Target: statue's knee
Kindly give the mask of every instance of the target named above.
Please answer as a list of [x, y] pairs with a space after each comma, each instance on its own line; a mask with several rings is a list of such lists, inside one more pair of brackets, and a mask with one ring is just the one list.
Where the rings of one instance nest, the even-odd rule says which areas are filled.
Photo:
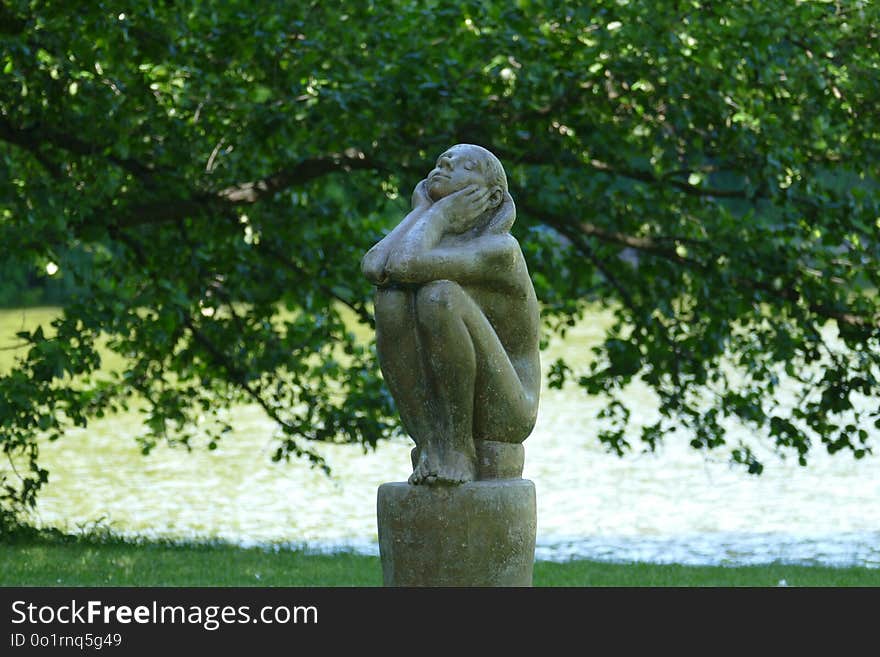
[[417, 292], [416, 303], [417, 314], [421, 322], [433, 323], [452, 314], [462, 293], [461, 289], [458, 284], [447, 280], [438, 280], [425, 285]]

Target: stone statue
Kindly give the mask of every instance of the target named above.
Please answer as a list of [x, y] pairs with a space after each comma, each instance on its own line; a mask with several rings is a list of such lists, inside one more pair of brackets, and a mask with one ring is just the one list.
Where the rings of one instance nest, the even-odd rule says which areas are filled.
[[[478, 479], [520, 477], [522, 469], [522, 443], [532, 430], [536, 420], [540, 386], [539, 343], [539, 308], [521, 249], [509, 232], [516, 216], [502, 164], [491, 152], [477, 145], [459, 144], [443, 153], [426, 179], [415, 185], [410, 213], [385, 237], [367, 252], [362, 262], [363, 273], [377, 286], [375, 309], [378, 354], [383, 375], [397, 405], [405, 429], [416, 443], [410, 484], [460, 484]], [[513, 458], [511, 468], [495, 462]]]

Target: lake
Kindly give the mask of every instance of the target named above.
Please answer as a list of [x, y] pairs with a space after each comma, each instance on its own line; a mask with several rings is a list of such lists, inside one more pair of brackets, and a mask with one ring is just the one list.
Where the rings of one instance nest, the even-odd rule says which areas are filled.
[[[594, 414], [600, 404], [573, 387], [561, 391], [544, 389], [536, 430], [526, 442], [525, 476], [536, 483], [538, 506], [538, 558], [561, 560], [582, 557], [604, 560], [670, 562], [693, 564], [748, 564], [777, 561], [880, 567], [880, 463], [875, 455], [856, 461], [844, 453], [833, 457], [817, 449], [808, 468], [770, 456], [760, 477], [747, 476], [742, 468], [729, 466], [723, 454], [711, 458], [690, 448], [682, 431], [655, 454], [632, 454], [622, 459], [606, 453], [596, 438]], [[42, 448], [42, 461], [51, 475], [40, 496], [36, 512], [38, 524], [74, 530], [100, 522], [120, 534], [181, 539], [220, 539], [244, 545], [295, 545], [317, 550], [351, 549], [377, 554], [375, 494], [381, 482], [405, 480], [409, 473], [409, 441], [395, 440], [368, 454], [356, 446], [318, 446], [334, 470], [331, 478], [301, 462], [271, 463], [273, 427], [255, 406], [235, 409], [236, 429], [212, 452], [201, 448], [191, 453], [159, 445], [148, 458], [141, 455], [133, 438], [140, 420], [136, 413], [106, 418]], [[564, 353], [573, 363], [584, 363], [607, 323], [607, 315], [590, 315], [542, 355], [545, 366]], [[52, 309], [0, 311], [0, 348], [12, 343], [14, 332], [52, 315]], [[626, 391], [647, 422], [656, 404], [648, 391], [635, 384]]]

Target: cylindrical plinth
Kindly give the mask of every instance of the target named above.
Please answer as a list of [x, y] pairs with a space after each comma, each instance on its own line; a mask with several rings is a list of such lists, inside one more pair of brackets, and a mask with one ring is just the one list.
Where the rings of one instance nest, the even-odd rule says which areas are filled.
[[407, 483], [386, 483], [378, 489], [378, 532], [384, 582], [385, 586], [531, 586], [536, 532], [536, 505], [534, 484], [527, 479], [475, 481], [457, 486], [414, 486]]

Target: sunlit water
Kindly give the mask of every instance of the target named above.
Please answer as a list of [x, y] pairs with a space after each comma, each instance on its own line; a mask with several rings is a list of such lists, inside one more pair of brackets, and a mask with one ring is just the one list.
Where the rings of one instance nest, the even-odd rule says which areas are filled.
[[[538, 425], [526, 444], [526, 476], [536, 483], [538, 506], [538, 558], [560, 560], [583, 556], [602, 560], [737, 564], [774, 562], [880, 565], [880, 481], [877, 456], [855, 461], [845, 454], [831, 457], [817, 449], [808, 468], [770, 458], [763, 476], [753, 477], [727, 464], [722, 454], [713, 461], [687, 446], [682, 435], [655, 454], [635, 454], [622, 459], [606, 453], [597, 442], [594, 417], [598, 402], [573, 389], [544, 391]], [[365, 455], [358, 447], [326, 446], [322, 449], [334, 470], [331, 478], [301, 462], [272, 464], [272, 426], [255, 407], [236, 410], [236, 429], [214, 452], [160, 448], [143, 458], [132, 438], [138, 417], [134, 415], [105, 420], [43, 447], [42, 459], [52, 474], [36, 508], [39, 523], [75, 530], [100, 520], [118, 533], [186, 539], [209, 538], [244, 544], [297, 545], [319, 550], [346, 548], [376, 554], [375, 491], [382, 482], [404, 480], [409, 475], [409, 443], [399, 439]], [[562, 352], [582, 362], [601, 330], [587, 321], [544, 356], [545, 364]], [[631, 392], [640, 408], [651, 409], [651, 396], [635, 387]]]

